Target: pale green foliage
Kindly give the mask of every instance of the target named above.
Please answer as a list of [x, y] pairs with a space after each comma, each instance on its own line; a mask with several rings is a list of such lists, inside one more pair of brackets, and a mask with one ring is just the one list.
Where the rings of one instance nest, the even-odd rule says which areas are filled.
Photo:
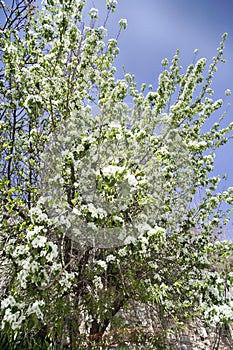
[[[22, 28], [20, 20], [6, 25], [0, 36], [1, 52], [0, 108], [1, 112], [0, 134], [1, 166], [0, 192], [1, 272], [0, 286], [2, 291], [1, 312], [2, 329], [11, 337], [26, 339], [28, 349], [42, 341], [47, 349], [68, 339], [71, 349], [89, 347], [86, 336], [105, 331], [109, 327], [119, 326], [119, 312], [124, 312], [134, 300], [157, 314], [162, 323], [178, 322], [190, 317], [201, 316], [210, 324], [231, 322], [233, 318], [231, 289], [233, 282], [231, 261], [227, 263], [232, 254], [232, 242], [217, 242], [213, 232], [221, 233], [229, 214], [218, 209], [221, 203], [233, 204], [233, 188], [218, 194], [217, 189], [220, 177], [210, 175], [214, 167], [215, 149], [228, 142], [233, 123], [221, 128], [221, 121], [225, 114], [222, 110], [223, 100], [214, 100], [211, 85], [217, 64], [223, 61], [224, 35], [216, 56], [205, 75], [206, 59], [202, 58], [183, 71], [179, 64], [178, 50], [170, 64], [167, 58], [162, 61], [163, 70], [158, 79], [158, 88], [143, 84], [139, 92], [132, 75], [128, 73], [116, 81], [113, 62], [119, 51], [116, 39], [108, 39], [106, 27], [98, 26], [98, 10], [92, 7], [89, 12], [90, 23], [82, 24], [85, 0], [46, 0], [39, 12], [27, 7]], [[99, 233], [107, 229], [108, 242], [91, 245], [87, 236], [92, 230]], [[117, 1], [107, 0], [107, 20], [110, 13], [115, 11]], [[123, 19], [119, 20], [120, 30], [126, 29], [127, 21]], [[116, 244], [115, 232], [124, 236]], [[209, 131], [202, 131], [208, 120]], [[132, 103], [126, 104], [126, 97], [131, 97]], [[196, 197], [200, 193], [200, 199], [196, 204]]]

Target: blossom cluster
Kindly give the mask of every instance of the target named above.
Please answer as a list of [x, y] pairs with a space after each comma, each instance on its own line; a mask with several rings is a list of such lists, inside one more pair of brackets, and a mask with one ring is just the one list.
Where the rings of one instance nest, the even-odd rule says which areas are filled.
[[[107, 37], [107, 29], [99, 23], [99, 10], [90, 6], [88, 20], [84, 25], [85, 16], [84, 1], [45, 0], [41, 10], [28, 16], [27, 24], [18, 27], [19, 31], [11, 29], [12, 21], [0, 41], [2, 50], [1, 63], [3, 77], [0, 81], [1, 136], [0, 227], [1, 288], [3, 297], [1, 301], [0, 316], [3, 330], [14, 337], [18, 334], [36, 335], [41, 325], [48, 325], [47, 337], [52, 341], [59, 338], [60, 343], [84, 325], [85, 331], [90, 333], [94, 329], [104, 330], [119, 320], [118, 315], [130, 306], [130, 301], [136, 299], [147, 308], [163, 310], [163, 317], [201, 315], [211, 324], [232, 322], [232, 244], [228, 242], [215, 242], [215, 231], [221, 233], [229, 215], [219, 209], [222, 203], [233, 204], [233, 188], [218, 193], [219, 176], [213, 176], [215, 150], [228, 142], [233, 123], [222, 124], [225, 112], [206, 129], [206, 123], [216, 111], [222, 112], [224, 100], [214, 98], [212, 79], [218, 63], [223, 61], [224, 36], [217, 54], [206, 73], [207, 59], [201, 58], [183, 70], [179, 63], [179, 50], [170, 64], [168, 58], [162, 61], [163, 71], [158, 78], [158, 87], [142, 85], [139, 90], [132, 74], [126, 73], [116, 80], [114, 62], [119, 50], [116, 39]], [[116, 10], [117, 0], [106, 0], [107, 17]], [[123, 18], [119, 21], [120, 31], [126, 28], [128, 22]], [[228, 88], [224, 95], [231, 96]]]

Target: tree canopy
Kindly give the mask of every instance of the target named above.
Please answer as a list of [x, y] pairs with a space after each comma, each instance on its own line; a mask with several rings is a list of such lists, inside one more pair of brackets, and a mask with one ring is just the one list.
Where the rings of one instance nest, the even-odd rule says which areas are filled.
[[[107, 0], [104, 24], [99, 20], [98, 11], [86, 0], [45, 0], [39, 9], [33, 1], [0, 2], [3, 21], [0, 34], [1, 53], [0, 76], [0, 150], [0, 234], [0, 277], [1, 299], [0, 316], [2, 327], [0, 339], [7, 349], [64, 349], [105, 348], [103, 337], [104, 331], [130, 327], [141, 327], [159, 324], [164, 332], [174, 324], [184, 324], [186, 320], [202, 318], [207, 325], [229, 324], [233, 320], [232, 283], [232, 241], [217, 240], [229, 218], [229, 211], [221, 209], [221, 203], [233, 204], [233, 188], [218, 192], [219, 176], [213, 176], [215, 151], [230, 140], [233, 123], [226, 125], [223, 101], [215, 98], [211, 86], [217, 65], [223, 63], [224, 45], [228, 34], [223, 34], [217, 53], [209, 67], [205, 58], [197, 59], [184, 70], [180, 65], [178, 49], [170, 63], [166, 58], [162, 62], [162, 70], [156, 87], [143, 85], [138, 87], [132, 74], [124, 72], [121, 79], [116, 79], [114, 61], [118, 53], [117, 39], [109, 38], [107, 30], [108, 18], [116, 10], [117, 0]], [[127, 21], [120, 18], [118, 38], [121, 31], [127, 28]], [[126, 317], [128, 309], [134, 309], [136, 315], [133, 320]], [[158, 338], [149, 340], [154, 345]], [[85, 13], [89, 19], [84, 21]]]

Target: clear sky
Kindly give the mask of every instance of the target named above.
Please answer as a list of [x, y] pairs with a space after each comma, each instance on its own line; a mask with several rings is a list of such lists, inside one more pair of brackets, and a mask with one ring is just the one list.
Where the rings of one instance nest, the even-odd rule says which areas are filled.
[[[180, 48], [180, 63], [184, 68], [192, 62], [194, 58], [193, 50], [197, 48], [199, 51], [197, 58], [206, 57], [210, 65], [212, 57], [216, 55], [221, 37], [225, 31], [229, 34], [226, 46], [224, 58], [227, 60], [227, 64], [220, 64], [215, 78], [213, 84], [216, 98], [226, 97], [224, 93], [227, 88], [232, 89], [232, 95], [224, 100], [225, 104], [231, 103], [232, 105], [228, 110], [227, 121], [231, 122], [233, 119], [233, 0], [129, 0], [118, 0], [118, 6], [116, 12], [111, 18], [108, 26], [110, 34], [114, 36], [117, 30], [116, 24], [120, 18], [127, 18], [128, 22], [127, 30], [121, 34], [118, 44], [120, 49], [120, 53], [116, 63], [119, 76], [122, 71], [123, 64], [126, 70], [135, 74], [135, 80], [140, 84], [144, 82], [153, 85], [156, 89], [158, 76], [162, 72], [161, 61], [165, 56], [171, 60], [177, 48]], [[220, 189], [224, 189], [229, 186], [233, 186], [233, 140], [230, 143], [219, 150], [217, 154], [214, 172], [216, 174], [228, 173], [228, 181], [223, 181], [220, 185]], [[92, 4], [96, 7], [104, 3], [104, 0], [95, 0]]]

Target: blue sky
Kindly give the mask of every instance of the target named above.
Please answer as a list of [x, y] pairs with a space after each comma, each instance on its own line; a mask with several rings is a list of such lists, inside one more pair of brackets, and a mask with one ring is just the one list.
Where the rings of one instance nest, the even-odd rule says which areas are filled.
[[[232, 19], [233, 7], [233, 2], [230, 0], [197, 0], [193, 1], [185, 0], [119, 0], [117, 10], [110, 23], [112, 27], [118, 18], [125, 17], [128, 21], [128, 27], [126, 32], [121, 35], [119, 42], [121, 52], [117, 63], [119, 67], [124, 64], [127, 69], [134, 72], [138, 81], [154, 83], [161, 70], [160, 62], [162, 58], [166, 57], [171, 58], [178, 47], [181, 51], [182, 64], [185, 66], [193, 61], [193, 50], [198, 47], [200, 56], [211, 57], [215, 55], [217, 46], [223, 33], [228, 31], [229, 35], [226, 50], [226, 57], [228, 60], [227, 68], [221, 68], [222, 73], [218, 78], [222, 85], [226, 80], [226, 85], [233, 82], [229, 75], [233, 78], [233, 23]], [[98, 0], [94, 4], [98, 6]]]
[[[121, 34], [118, 44], [120, 51], [119, 57], [117, 58], [116, 65], [119, 76], [122, 71], [122, 67], [124, 64], [125, 70], [135, 74], [135, 80], [140, 84], [144, 82], [148, 84], [152, 84], [156, 89], [158, 77], [162, 69], [161, 64], [161, 60], [166, 57], [171, 60], [177, 48], [180, 48], [180, 63], [185, 69], [189, 64], [193, 62], [194, 56], [193, 52], [196, 47], [199, 51], [197, 58], [206, 57], [210, 65], [212, 57], [216, 55], [221, 37], [225, 31], [229, 34], [226, 44], [224, 59], [228, 60], [226, 64], [220, 64], [215, 78], [213, 82], [213, 86], [216, 98], [225, 97], [224, 93], [227, 88], [232, 89], [232, 95], [224, 100], [226, 106], [229, 101], [232, 105], [228, 110], [226, 120], [230, 122], [233, 121], [233, 0], [227, 0], [140, 0], [118, 0], [118, 6], [116, 12], [111, 18], [108, 25], [110, 35], [115, 36], [117, 29], [116, 24], [120, 18], [127, 18], [128, 22], [127, 30]], [[229, 186], [233, 186], [233, 140], [229, 144], [221, 148], [217, 153], [214, 172], [216, 174], [228, 173], [228, 181], [223, 181], [220, 185], [220, 189], [224, 189]], [[103, 0], [97, 0], [92, 3], [96, 7], [105, 2]]]

